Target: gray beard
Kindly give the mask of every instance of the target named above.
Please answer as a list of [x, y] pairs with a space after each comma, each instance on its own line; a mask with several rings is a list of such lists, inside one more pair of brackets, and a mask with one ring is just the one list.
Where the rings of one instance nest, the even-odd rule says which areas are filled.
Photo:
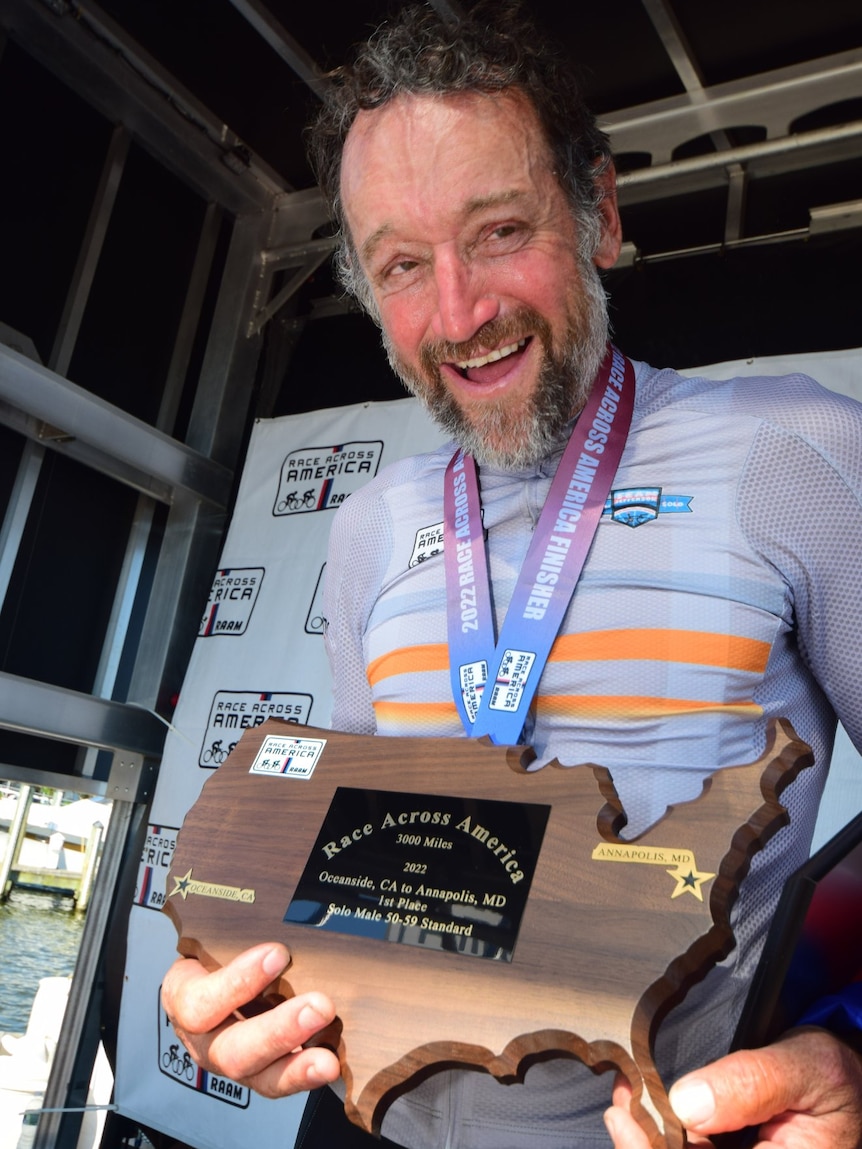
[[[471, 344], [438, 344], [420, 349], [421, 371], [407, 367], [398, 357], [384, 331], [382, 340], [391, 366], [411, 393], [422, 401], [435, 421], [479, 464], [506, 470], [516, 470], [533, 466], [553, 453], [565, 439], [568, 423], [582, 408], [605, 354], [609, 330], [607, 297], [593, 262], [584, 260], [581, 269], [580, 316], [573, 316], [562, 348], [554, 352], [550, 330], [543, 318], [531, 309], [523, 309], [508, 321], [514, 331], [532, 330], [543, 345], [544, 359], [533, 394], [528, 401], [513, 410], [504, 404], [483, 403], [478, 414], [462, 410], [444, 385], [438, 364], [472, 358]], [[470, 342], [476, 346], [500, 345], [506, 341], [506, 323], [499, 323], [499, 332], [492, 321]]]

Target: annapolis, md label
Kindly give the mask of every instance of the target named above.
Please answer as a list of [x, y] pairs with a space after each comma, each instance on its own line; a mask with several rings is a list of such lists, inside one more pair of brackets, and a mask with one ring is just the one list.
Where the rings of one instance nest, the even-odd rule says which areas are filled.
[[345, 934], [511, 962], [550, 810], [546, 805], [338, 787], [283, 921]]

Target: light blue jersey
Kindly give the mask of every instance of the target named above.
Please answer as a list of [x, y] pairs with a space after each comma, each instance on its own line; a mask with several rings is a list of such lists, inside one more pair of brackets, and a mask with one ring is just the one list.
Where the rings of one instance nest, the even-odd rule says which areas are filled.
[[[714, 768], [755, 760], [763, 752], [768, 719], [785, 716], [814, 751], [816, 763], [784, 793], [793, 821], [756, 859], [734, 911], [737, 948], [669, 1018], [659, 1038], [659, 1061], [668, 1081], [726, 1051], [784, 880], [807, 857], [838, 715], [862, 750], [862, 626], [858, 586], [862, 547], [862, 406], [801, 376], [710, 381], [636, 364], [637, 396], [631, 432], [584, 570], [538, 688], [529, 740], [541, 761], [596, 762], [609, 767], [635, 836], [662, 815], [669, 804], [696, 797]], [[403, 736], [464, 734], [450, 691], [442, 546], [442, 480], [453, 447], [396, 463], [347, 500], [336, 516], [331, 537], [324, 610], [335, 691], [334, 729]], [[576, 1062], [556, 1061], [533, 1067], [524, 1086], [505, 1087], [477, 1072], [435, 1075], [395, 1104], [383, 1124], [384, 1135], [415, 1149], [562, 1149], [608, 1144], [600, 1114], [610, 1101], [610, 1078], [595, 1078]], [[495, 610], [499, 628], [560, 454], [533, 469], [511, 473], [482, 467], [479, 477]]]

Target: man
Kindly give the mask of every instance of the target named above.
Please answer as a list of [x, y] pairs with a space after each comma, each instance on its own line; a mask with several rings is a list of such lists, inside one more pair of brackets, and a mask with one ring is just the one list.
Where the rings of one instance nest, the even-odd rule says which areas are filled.
[[[625, 369], [635, 408], [612, 488], [622, 496], [654, 483], [677, 494], [686, 514], [655, 511], [654, 520], [636, 532], [606, 518], [599, 524], [571, 602], [562, 602], [559, 628], [522, 734], [542, 760], [599, 761], [610, 768], [635, 836], [673, 804], [699, 795], [704, 778], [718, 766], [754, 760], [770, 717], [786, 716], [815, 751], [817, 763], [789, 788], [792, 829], [777, 836], [753, 863], [734, 917], [735, 952], [671, 1014], [660, 1034], [658, 1063], [669, 1080], [688, 1070], [671, 1098], [694, 1143], [749, 1124], [762, 1124], [762, 1144], [786, 1149], [852, 1149], [862, 1143], [862, 1058], [823, 1029], [799, 1029], [767, 1050], [724, 1057], [783, 880], [807, 855], [837, 712], [862, 748], [858, 611], [853, 605], [858, 556], [862, 553], [862, 410], [802, 378], [723, 383], [683, 378], [639, 364]], [[391, 363], [461, 447], [456, 466], [477, 462], [490, 589], [498, 629], [518, 588], [518, 575], [567, 441], [600, 459], [618, 439], [578, 420], [596, 377], [606, 382], [607, 309], [597, 271], [613, 266], [622, 242], [607, 142], [588, 115], [572, 82], [514, 13], [496, 10], [495, 28], [479, 18], [448, 30], [432, 13], [412, 9], [374, 37], [351, 69], [341, 72], [313, 136], [312, 157], [342, 233], [340, 273], [380, 324]], [[334, 524], [327, 573], [327, 651], [333, 664], [333, 728], [386, 735], [460, 734], [485, 712], [464, 701], [449, 676], [459, 638], [447, 614], [445, 558], [409, 563], [416, 532], [444, 518], [444, 491], [454, 446], [389, 468], [345, 504]], [[179, 961], [165, 980], [164, 1003], [183, 1040], [202, 1063], [272, 1097], [315, 1087], [338, 1078], [337, 1059], [323, 1047], [300, 1048], [333, 1018], [338, 1006], [318, 993], [239, 1022], [232, 1012], [264, 989], [285, 968], [286, 951], [266, 944], [208, 976], [195, 962]], [[383, 1124], [384, 1137], [412, 1149], [568, 1149], [608, 1144], [602, 1119], [612, 1084], [566, 1059], [534, 1065], [523, 1084], [508, 1088], [484, 1074], [436, 1074], [395, 1103]], [[649, 1143], [628, 1113], [628, 1087], [616, 1086], [606, 1128], [620, 1149], [644, 1149]]]

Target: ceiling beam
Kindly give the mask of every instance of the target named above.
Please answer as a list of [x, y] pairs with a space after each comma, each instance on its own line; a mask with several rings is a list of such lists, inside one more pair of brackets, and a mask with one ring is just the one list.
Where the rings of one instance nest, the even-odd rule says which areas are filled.
[[673, 10], [667, 0], [640, 0], [661, 40], [675, 70], [686, 91], [693, 92], [702, 90], [704, 86], [703, 77], [692, 50]]
[[322, 71], [314, 60], [276, 18], [262, 0], [228, 0], [234, 7], [277, 54], [294, 72], [319, 98], [323, 99], [328, 83]]
[[681, 144], [714, 131], [754, 125], [763, 127], [769, 140], [787, 136], [793, 123], [801, 117], [820, 108], [843, 101], [857, 99], [862, 91], [862, 51], [858, 49], [710, 87], [603, 115], [601, 125], [609, 134], [616, 153], [650, 153], [654, 164], [666, 164]]
[[230, 127], [213, 114], [91, 0], [85, 5], [69, 0], [52, 7], [34, 0], [0, 0], [0, 24], [11, 40], [20, 42], [27, 52], [112, 123], [123, 123], [135, 140], [199, 194], [235, 213], [268, 209], [276, 196], [292, 189], [261, 158], [254, 156]]
[[229, 501], [233, 475], [227, 468], [53, 372], [11, 348], [0, 345], [0, 422], [47, 445], [63, 450], [105, 474], [156, 498], [170, 503], [175, 488], [181, 488], [221, 509]]
[[0, 728], [100, 749], [127, 751], [149, 757], [161, 757], [167, 726], [156, 714], [140, 706], [95, 697], [76, 691], [0, 671]]
[[621, 204], [643, 202], [726, 184], [728, 178], [727, 171], [733, 164], [744, 164], [749, 172], [762, 176], [810, 167], [814, 162], [833, 162], [842, 157], [859, 157], [862, 141], [862, 120], [738, 147], [722, 153], [714, 152], [622, 173], [618, 177]]
[[[641, 0], [685, 89], [695, 101], [704, 99], [704, 78], [690, 45], [668, 0]], [[729, 172], [727, 205], [725, 215], [725, 241], [739, 239], [743, 236], [747, 180], [747, 169], [736, 163]], [[716, 129], [710, 133], [710, 139], [718, 152], [726, 151], [733, 146], [726, 130]]]

